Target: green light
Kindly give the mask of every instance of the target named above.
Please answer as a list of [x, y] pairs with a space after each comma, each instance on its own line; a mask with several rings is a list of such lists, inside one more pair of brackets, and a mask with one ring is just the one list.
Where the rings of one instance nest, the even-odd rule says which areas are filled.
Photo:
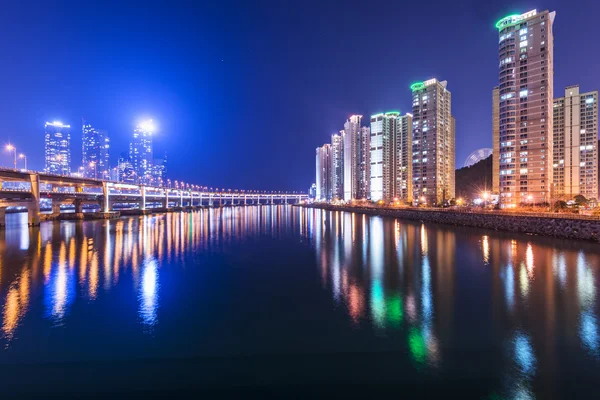
[[413, 84], [410, 87], [411, 90], [414, 91], [422, 89], [425, 87], [424, 82], [417, 82]]
[[378, 328], [385, 328], [385, 303], [383, 289], [382, 285], [380, 280], [376, 280], [372, 283], [371, 294], [371, 307], [372, 317], [375, 324]]
[[519, 14], [515, 14], [503, 18], [496, 23], [496, 28], [500, 30], [501, 29], [512, 24], [513, 23], [511, 23], [504, 25], [503, 24], [506, 20], [510, 20], [511, 21], [516, 17], [520, 17], [520, 15]]
[[388, 298], [386, 309], [387, 313], [387, 319], [391, 326], [395, 328], [399, 328], [403, 317], [402, 304], [402, 298], [399, 295]]
[[423, 334], [419, 330], [415, 328], [411, 328], [408, 340], [409, 340], [409, 347], [412, 355], [414, 359], [417, 363], [422, 364], [425, 362], [426, 350], [425, 340]]
[[396, 115], [396, 116], [400, 115], [400, 112], [398, 111], [390, 111], [385, 113], [386, 116], [391, 115]]

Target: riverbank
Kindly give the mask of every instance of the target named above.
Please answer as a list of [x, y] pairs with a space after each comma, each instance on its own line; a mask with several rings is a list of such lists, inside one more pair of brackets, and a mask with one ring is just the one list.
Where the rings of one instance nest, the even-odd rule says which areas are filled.
[[343, 206], [324, 204], [309, 204], [297, 206], [334, 211], [341, 211], [358, 213], [370, 215], [387, 216], [402, 219], [469, 227], [548, 236], [564, 239], [586, 240], [600, 243], [600, 218], [596, 217], [565, 214], [541, 213], [511, 213], [495, 211], [463, 211], [452, 209], [405, 208], [401, 209], [395, 208], [365, 207]]

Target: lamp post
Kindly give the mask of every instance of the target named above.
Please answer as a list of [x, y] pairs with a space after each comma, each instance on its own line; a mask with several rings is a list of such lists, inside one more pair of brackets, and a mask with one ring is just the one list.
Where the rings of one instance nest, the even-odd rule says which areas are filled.
[[7, 144], [9, 145], [6, 145], [6, 149], [14, 152], [14, 168], [16, 171], [17, 167], [17, 151], [15, 146], [11, 144]]
[[25, 154], [21, 153], [20, 155], [19, 153], [19, 158], [22, 158], [24, 161], [24, 169], [27, 170], [27, 156]]

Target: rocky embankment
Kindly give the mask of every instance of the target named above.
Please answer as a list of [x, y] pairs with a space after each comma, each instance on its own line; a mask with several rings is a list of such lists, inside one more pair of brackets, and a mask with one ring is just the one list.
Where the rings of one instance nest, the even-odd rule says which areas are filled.
[[325, 209], [325, 210], [355, 212], [370, 215], [388, 216], [403, 219], [470, 227], [542, 235], [566, 239], [586, 240], [600, 242], [600, 218], [594, 217], [572, 216], [561, 214], [554, 215], [550, 213], [539, 214], [492, 212], [470, 212], [450, 210], [420, 209], [394, 209], [363, 207], [337, 206], [326, 204], [310, 204], [302, 207]]

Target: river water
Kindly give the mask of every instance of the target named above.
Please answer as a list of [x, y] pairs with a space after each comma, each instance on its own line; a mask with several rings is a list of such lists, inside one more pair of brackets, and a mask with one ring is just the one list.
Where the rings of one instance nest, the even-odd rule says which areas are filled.
[[[459, 391], [464, 398], [551, 398], [595, 396], [600, 375], [599, 286], [600, 248], [597, 244], [414, 222], [357, 214], [284, 206], [245, 206], [99, 221], [43, 223], [39, 228], [26, 228], [26, 214], [7, 215], [7, 228], [0, 231], [0, 382], [7, 394], [178, 389], [185, 387], [297, 387], [391, 387], [435, 396]], [[67, 374], [72, 377], [67, 383], [59, 378]]]

